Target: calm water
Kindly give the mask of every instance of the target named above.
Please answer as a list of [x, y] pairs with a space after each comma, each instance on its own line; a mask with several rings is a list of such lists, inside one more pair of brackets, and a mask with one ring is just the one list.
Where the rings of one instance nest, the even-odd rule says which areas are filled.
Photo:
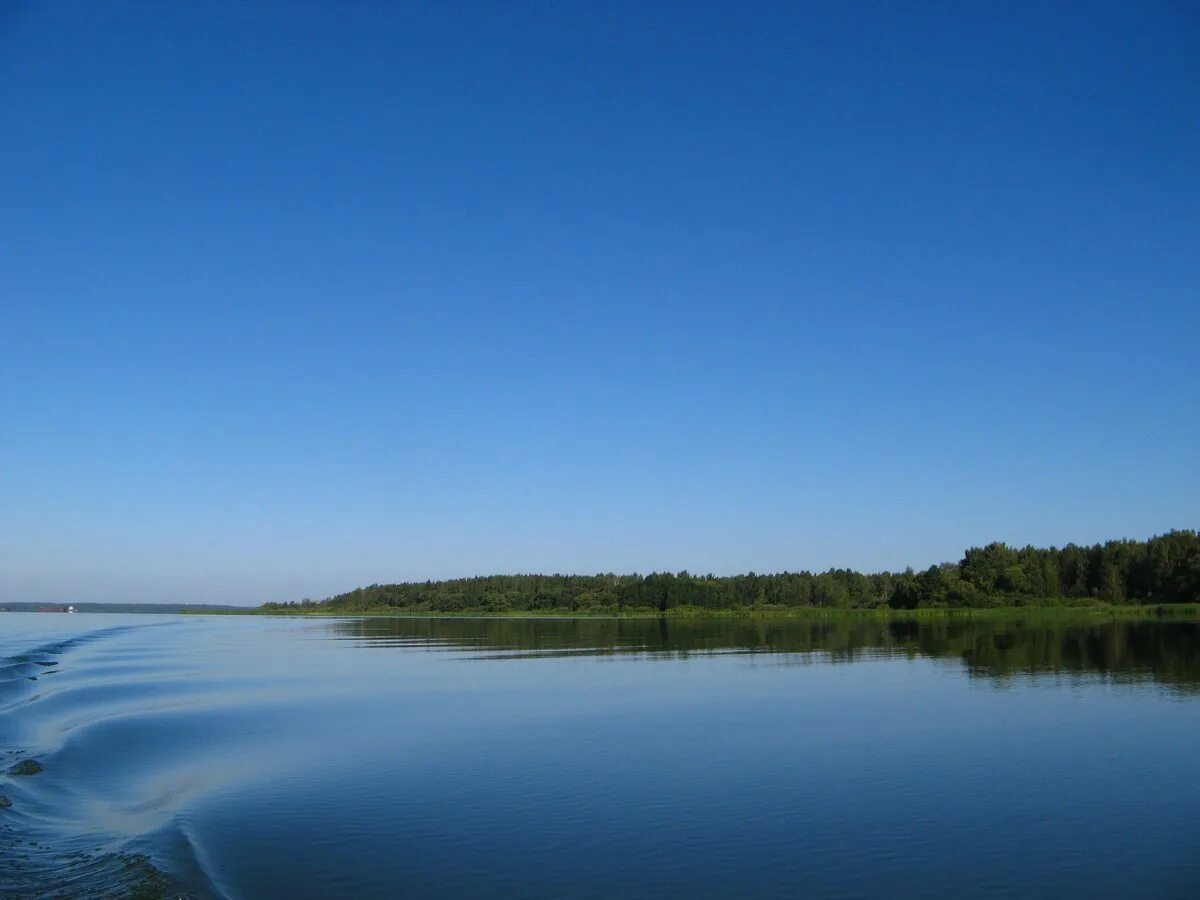
[[[0, 812], [0, 896], [124, 896], [165, 890], [199, 897], [590, 896], [1199, 896], [1200, 892], [1200, 625], [1186, 623], [850, 622], [313, 619], [0, 614], [0, 790], [13, 804]], [[3, 774], [30, 758], [45, 766], [37, 775]]]

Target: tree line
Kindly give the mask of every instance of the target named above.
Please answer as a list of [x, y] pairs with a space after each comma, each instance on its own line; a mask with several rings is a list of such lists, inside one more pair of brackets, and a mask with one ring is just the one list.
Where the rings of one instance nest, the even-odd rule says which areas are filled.
[[904, 609], [1079, 604], [1171, 604], [1200, 602], [1200, 532], [1178, 529], [1145, 541], [1116, 540], [1090, 546], [1014, 548], [999, 542], [968, 549], [960, 561], [932, 566], [925, 570], [866, 574], [847, 569], [722, 576], [677, 573], [574, 575], [505, 575], [369, 586], [319, 601], [264, 604], [264, 610], [346, 612], [389, 610], [440, 613], [467, 612], [666, 612], [673, 609], [897, 608]]

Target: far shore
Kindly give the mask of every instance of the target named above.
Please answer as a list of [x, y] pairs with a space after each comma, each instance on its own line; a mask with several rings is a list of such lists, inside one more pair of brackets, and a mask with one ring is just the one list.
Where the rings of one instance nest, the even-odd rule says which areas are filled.
[[1077, 605], [1028, 604], [1019, 606], [987, 607], [956, 607], [899, 609], [888, 607], [854, 608], [817, 607], [760, 607], [725, 609], [707, 609], [695, 607], [677, 607], [666, 610], [645, 609], [608, 609], [489, 610], [483, 609], [446, 611], [408, 608], [367, 608], [363, 610], [311, 608], [274, 609], [254, 608], [218, 611], [184, 609], [182, 614], [292, 616], [335, 618], [374, 617], [439, 618], [591, 619], [619, 618], [646, 619], [748, 619], [879, 618], [897, 619], [974, 617], [1019, 618], [1050, 616], [1068, 616], [1096, 618], [1145, 618], [1200, 619], [1200, 604], [1117, 605], [1101, 604]]

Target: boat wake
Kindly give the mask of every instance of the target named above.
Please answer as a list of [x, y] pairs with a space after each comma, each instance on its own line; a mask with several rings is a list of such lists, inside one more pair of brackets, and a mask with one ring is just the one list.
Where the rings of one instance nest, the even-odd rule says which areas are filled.
[[36, 716], [42, 701], [72, 692], [45, 685], [49, 676], [67, 672], [72, 653], [88, 645], [110, 641], [128, 633], [171, 624], [158, 622], [98, 629], [58, 641], [44, 643], [0, 659], [0, 897], [15, 898], [197, 898], [222, 897], [201, 866], [193, 844], [174, 821], [154, 833], [134, 836], [106, 830], [96, 821], [81, 813], [88, 807], [77, 779], [55, 766], [67, 735], [76, 735], [108, 717], [104, 708], [92, 710], [90, 721], [74, 722], [71, 728], [42, 728], [40, 733], [58, 734], [59, 744], [43, 743], [33, 748], [21, 740], [31, 731], [23, 720]]

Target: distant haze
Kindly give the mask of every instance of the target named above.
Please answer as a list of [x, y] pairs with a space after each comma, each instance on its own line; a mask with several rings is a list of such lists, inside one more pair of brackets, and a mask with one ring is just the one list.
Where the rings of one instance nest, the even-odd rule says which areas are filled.
[[265, 2], [237, 5], [34, 4], [0, 21], [4, 251], [0, 252], [0, 601], [234, 603], [316, 599], [363, 584], [501, 572], [763, 571], [924, 567], [991, 540], [1046, 546], [1195, 528], [1200, 515], [1200, 19], [1192, 4], [749, 5], [567, 4], [300, 5]]

